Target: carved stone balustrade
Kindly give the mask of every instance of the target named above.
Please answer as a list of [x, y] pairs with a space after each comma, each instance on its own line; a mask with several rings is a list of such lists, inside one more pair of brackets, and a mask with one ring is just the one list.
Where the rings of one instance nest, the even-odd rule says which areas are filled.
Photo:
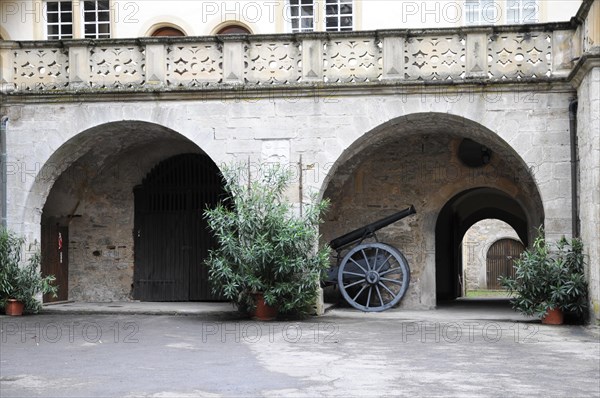
[[456, 29], [398, 30], [335, 33], [313, 33], [274, 35], [240, 35], [205, 37], [118, 39], [21, 42], [8, 41], [0, 42], [0, 80], [3, 94], [88, 92], [92, 93], [196, 90], [243, 86], [256, 88], [267, 87], [296, 87], [309, 86], [438, 83], [484, 83], [564, 80], [572, 70], [585, 45], [585, 30], [572, 23], [494, 27], [471, 27]]

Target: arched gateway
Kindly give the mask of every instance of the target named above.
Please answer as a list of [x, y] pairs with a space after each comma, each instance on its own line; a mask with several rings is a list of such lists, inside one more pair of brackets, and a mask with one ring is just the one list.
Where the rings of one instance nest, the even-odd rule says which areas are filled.
[[43, 271], [58, 275], [61, 300], [96, 301], [114, 301], [136, 299], [151, 301], [196, 300], [213, 300], [202, 263], [211, 242], [201, 214], [204, 208], [215, 203], [221, 189], [219, 171], [214, 162], [192, 141], [172, 130], [156, 124], [136, 121], [122, 121], [102, 124], [76, 135], [60, 146], [42, 168], [30, 195], [30, 201], [37, 200], [44, 204], [41, 215]]
[[530, 168], [507, 142], [487, 128], [473, 121], [456, 116], [430, 112], [399, 117], [372, 130], [353, 143], [336, 162], [328, 175], [323, 195], [331, 200], [332, 205], [322, 230], [325, 241], [413, 204], [417, 210], [417, 214], [382, 230], [378, 235], [379, 239], [392, 244], [402, 250], [407, 257], [411, 268], [411, 284], [401, 304], [409, 308], [435, 306], [438, 299], [458, 297], [460, 280], [460, 242], [467, 229], [475, 222], [490, 217], [500, 218], [511, 224], [525, 243], [544, 220], [544, 212], [539, 192]]

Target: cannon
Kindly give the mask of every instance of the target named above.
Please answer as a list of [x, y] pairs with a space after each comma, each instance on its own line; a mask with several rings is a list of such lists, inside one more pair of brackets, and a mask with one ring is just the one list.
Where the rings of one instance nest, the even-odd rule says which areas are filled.
[[[410, 270], [408, 262], [403, 254], [396, 247], [377, 241], [376, 232], [385, 227], [404, 218], [416, 213], [415, 209], [412, 205], [406, 209], [347, 233], [330, 241], [330, 247], [337, 252], [337, 264], [329, 270], [326, 281], [328, 285], [337, 284], [345, 300], [354, 308], [367, 312], [377, 312], [386, 310], [397, 304], [405, 294], [410, 280]], [[375, 238], [375, 242], [362, 243], [365, 239]]]

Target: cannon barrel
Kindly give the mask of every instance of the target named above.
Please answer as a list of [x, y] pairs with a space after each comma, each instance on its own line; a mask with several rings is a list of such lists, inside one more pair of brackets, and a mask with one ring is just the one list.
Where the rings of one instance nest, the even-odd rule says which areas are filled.
[[365, 238], [371, 235], [375, 232], [399, 220], [416, 213], [416, 210], [412, 204], [410, 207], [360, 228], [357, 229], [336, 238], [330, 242], [330, 247], [335, 250], [343, 247], [351, 243]]

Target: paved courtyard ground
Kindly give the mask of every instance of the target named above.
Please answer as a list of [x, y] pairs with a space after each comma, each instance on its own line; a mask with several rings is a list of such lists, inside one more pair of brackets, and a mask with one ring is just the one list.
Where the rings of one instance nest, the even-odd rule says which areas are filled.
[[234, 313], [219, 311], [174, 315], [115, 313], [55, 312], [36, 316], [1, 317], [0, 390], [1, 397], [264, 397], [294, 396], [301, 397], [331, 396], [492, 397], [596, 397], [600, 396], [600, 347], [597, 327], [545, 326], [504, 310], [486, 309], [485, 304], [476, 308], [455, 307], [431, 311], [411, 311], [393, 310], [377, 314], [364, 314], [351, 309], [333, 309], [324, 316], [300, 321], [282, 321], [262, 323], [240, 318]]

